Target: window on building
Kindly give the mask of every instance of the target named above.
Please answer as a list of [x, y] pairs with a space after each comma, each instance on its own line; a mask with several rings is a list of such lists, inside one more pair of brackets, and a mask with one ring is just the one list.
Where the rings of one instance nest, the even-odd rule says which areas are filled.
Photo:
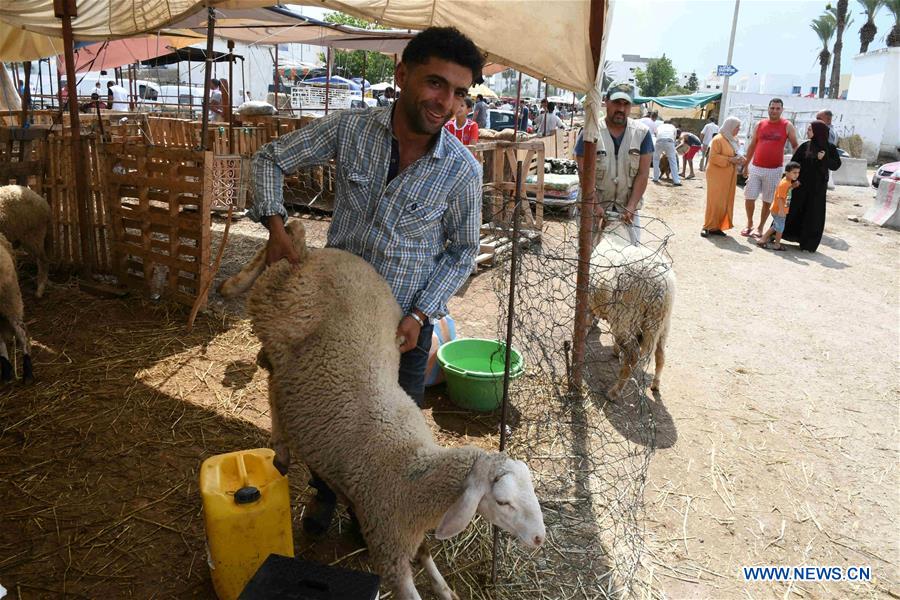
[[797, 95], [801, 93], [801, 86], [793, 86], [792, 89], [792, 95]]
[[717, 89], [720, 89], [720, 85], [716, 85], [715, 88], [715, 89], [719, 90]]
[[812, 86], [810, 89], [810, 93], [815, 95], [816, 94], [818, 93], [818, 86]]

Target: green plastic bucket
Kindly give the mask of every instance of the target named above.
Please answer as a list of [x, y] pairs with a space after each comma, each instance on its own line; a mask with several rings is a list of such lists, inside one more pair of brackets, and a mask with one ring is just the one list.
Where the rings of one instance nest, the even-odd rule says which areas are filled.
[[[441, 346], [437, 353], [437, 358], [444, 372], [450, 398], [456, 405], [466, 409], [483, 412], [490, 412], [500, 407], [502, 400], [504, 370], [505, 366], [506, 344], [496, 340], [470, 338], [451, 341]], [[520, 353], [512, 348], [510, 360], [510, 379], [518, 378], [524, 372], [524, 362]]]

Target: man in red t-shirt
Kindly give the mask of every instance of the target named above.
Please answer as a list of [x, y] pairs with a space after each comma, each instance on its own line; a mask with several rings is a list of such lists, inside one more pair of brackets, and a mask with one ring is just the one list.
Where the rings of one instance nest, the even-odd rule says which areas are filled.
[[[747, 217], [747, 227], [741, 231], [741, 235], [759, 238], [768, 217], [776, 188], [782, 177], [785, 142], [790, 141], [793, 153], [798, 147], [797, 135], [794, 126], [788, 120], [780, 118], [783, 111], [783, 101], [779, 98], [773, 98], [768, 104], [768, 118], [758, 122], [753, 131], [745, 156], [747, 160], [744, 169], [744, 174], [747, 178], [745, 189], [745, 205]], [[753, 218], [756, 198], [762, 194], [762, 204], [758, 226], [754, 231]]]

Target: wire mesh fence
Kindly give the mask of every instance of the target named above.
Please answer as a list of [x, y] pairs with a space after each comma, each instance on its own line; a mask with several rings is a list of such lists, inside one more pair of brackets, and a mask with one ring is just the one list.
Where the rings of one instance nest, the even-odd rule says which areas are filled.
[[[532, 557], [506, 537], [498, 547], [499, 578], [490, 598], [619, 598], [634, 595], [644, 542], [642, 521], [643, 495], [650, 460], [657, 443], [657, 397], [648, 393], [650, 358], [660, 334], [664, 340], [675, 285], [666, 246], [672, 232], [659, 220], [645, 218], [639, 228], [615, 221], [600, 237], [591, 259], [591, 292], [593, 320], [584, 360], [585, 379], [579, 394], [570, 391], [571, 345], [574, 330], [578, 240], [578, 222], [566, 221], [562, 227], [544, 228], [539, 238], [520, 234], [521, 250], [514, 266], [509, 252], [495, 257], [492, 282], [499, 308], [497, 326], [497, 339], [506, 338], [509, 309], [512, 305], [512, 346], [524, 356], [528, 370], [510, 387], [507, 453], [529, 464], [544, 512], [548, 535], [544, 547]], [[497, 214], [493, 225], [512, 239], [512, 227]], [[517, 270], [513, 304], [509, 304], [512, 268]], [[509, 194], [494, 206], [512, 201]], [[631, 362], [635, 363], [632, 370], [622, 370]]]

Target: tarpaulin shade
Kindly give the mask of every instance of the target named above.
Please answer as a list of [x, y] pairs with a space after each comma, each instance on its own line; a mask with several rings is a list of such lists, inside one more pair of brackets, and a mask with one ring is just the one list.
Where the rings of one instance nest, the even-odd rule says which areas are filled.
[[[329, 23], [302, 15], [284, 7], [270, 7], [245, 10], [216, 8], [215, 37], [254, 44], [304, 43], [353, 50], [366, 50], [393, 54], [402, 52], [408, 41], [417, 33], [406, 30], [371, 30]], [[172, 25], [176, 28], [188, 28], [205, 35], [207, 24], [207, 14], [199, 13]]]
[[[193, 36], [189, 37], [161, 36], [147, 36], [129, 39], [95, 43], [80, 47], [75, 50], [75, 62], [76, 72], [84, 72], [110, 70], [125, 65], [136, 63], [162, 55], [169, 54], [174, 50], [197, 42], [199, 40]], [[58, 56], [60, 63], [64, 62], [64, 56]]]
[[679, 109], [685, 109], [701, 107], [711, 102], [721, 100], [722, 92], [715, 92], [717, 93], [666, 96], [662, 97], [646, 97], [636, 96], [634, 100], [634, 104], [643, 104], [651, 101], [663, 107]]
[[[564, 88], [585, 92], [593, 87], [597, 72], [590, 37], [592, 0], [555, 0], [551, 3], [537, 0], [517, 0], [474, 2], [470, 0], [319, 0], [308, 4], [343, 12], [395, 28], [419, 30], [432, 26], [453, 26], [466, 33], [486, 55], [490, 61], [501, 63]], [[73, 32], [76, 40], [101, 40], [131, 36], [169, 26], [195, 14], [203, 22], [206, 3], [195, 0], [143, 0], [139, 2], [123, 2], [119, 0], [83, 0], [78, 7], [78, 17], [73, 20]], [[54, 16], [53, 0], [8, 0], [0, 4], [0, 22], [61, 39], [61, 21]], [[266, 6], [271, 0], [233, 0], [218, 2], [211, 0], [208, 4], [227, 13], [231, 8], [244, 10]], [[281, 26], [256, 33], [252, 42], [273, 43], [280, 41], [276, 36], [289, 28]], [[367, 30], [365, 42], [386, 45], [389, 40], [380, 39], [377, 31]], [[244, 27], [236, 24], [230, 33], [236, 37]], [[608, 10], [608, 3], [601, 2], [598, 15]], [[345, 44], [360, 43], [344, 39], [331, 41]], [[608, 20], [604, 20], [604, 38], [608, 35]], [[392, 50], [377, 47], [368, 49], [387, 52]], [[331, 44], [313, 39], [306, 43]], [[26, 32], [12, 30], [12, 35], [18, 36]]]
[[[147, 66], [160, 66], [173, 64], [184, 61], [205, 62], [207, 54], [205, 48], [184, 47], [169, 53], [145, 60], [141, 61], [141, 64]], [[212, 56], [214, 62], [222, 62], [228, 60], [229, 54], [224, 52], [213, 51]], [[237, 60], [243, 58], [238, 55], [234, 55]]]

